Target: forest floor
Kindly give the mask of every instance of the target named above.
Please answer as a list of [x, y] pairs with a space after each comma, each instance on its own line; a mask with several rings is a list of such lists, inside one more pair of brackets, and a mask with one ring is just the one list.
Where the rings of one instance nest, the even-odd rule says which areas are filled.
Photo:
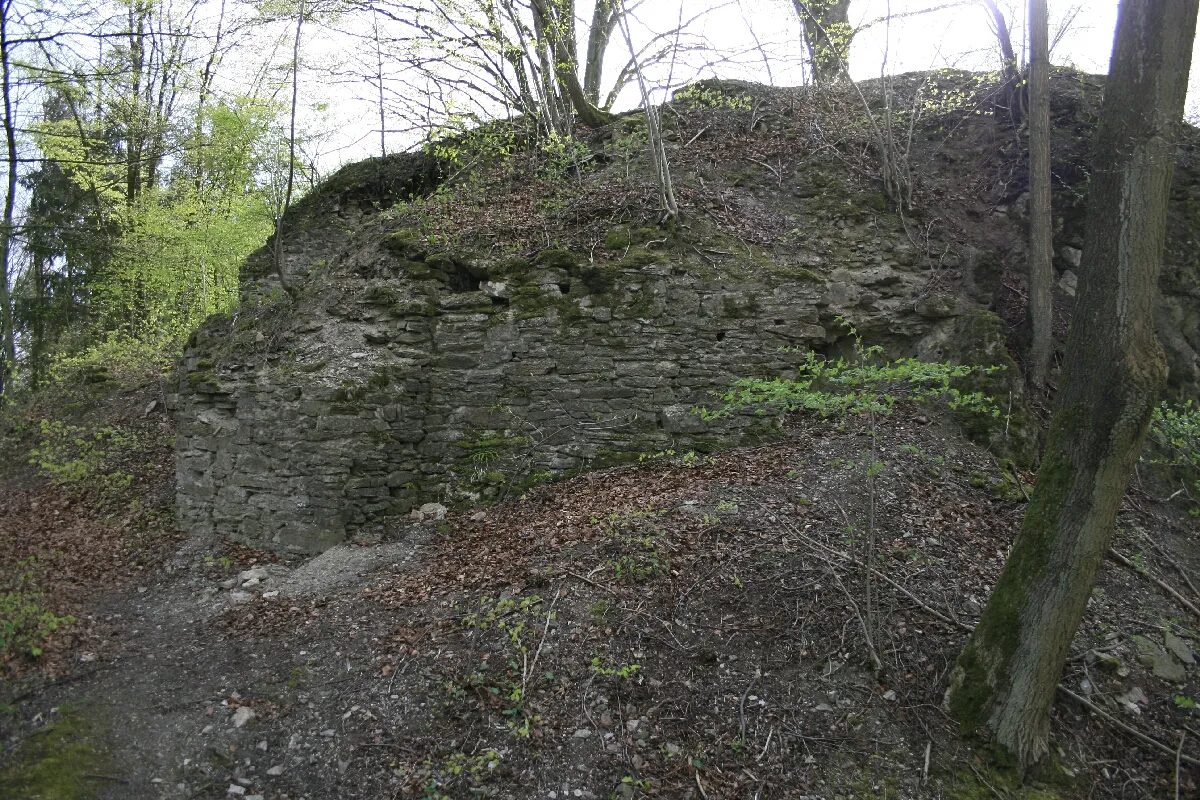
[[129, 477], [114, 485], [56, 483], [26, 464], [33, 443], [52, 441], [30, 408], [25, 429], [9, 429], [0, 470], [0, 563], [12, 598], [14, 575], [31, 571], [41, 609], [75, 617], [46, 641], [40, 658], [6, 654], [0, 696], [0, 796], [7, 798], [511, 798], [1196, 797], [1200, 791], [1200, 729], [1194, 647], [1200, 647], [1197, 532], [1191, 519], [1134, 485], [1113, 548], [1129, 566], [1106, 560], [1071, 653], [1052, 725], [1053, 766], [1034, 777], [1037, 790], [1015, 789], [962, 740], [940, 706], [949, 671], [985, 601], [1024, 513], [1023, 488], [938, 416], [909, 408], [879, 422], [874, 444], [865, 418], [838, 423], [793, 418], [781, 443], [709, 456], [668, 456], [547, 485], [496, 507], [452, 510], [444, 519], [400, 524], [384, 543], [342, 545], [308, 562], [289, 562], [221, 540], [183, 539], [171, 533], [171, 429], [154, 384], [108, 398], [97, 411], [141, 443], [107, 472]]

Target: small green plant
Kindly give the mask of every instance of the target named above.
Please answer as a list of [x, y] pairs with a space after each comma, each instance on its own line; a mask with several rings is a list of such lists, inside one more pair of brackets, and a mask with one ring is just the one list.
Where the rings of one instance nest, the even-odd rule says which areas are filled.
[[593, 674], [598, 676], [615, 677], [624, 680], [629, 680], [638, 672], [643, 668], [640, 664], [619, 665], [612, 667], [603, 666], [600, 656], [598, 655], [593, 657], [590, 669]]
[[[486, 707], [497, 707], [510, 730], [524, 738], [530, 736], [533, 725], [541, 721], [541, 717], [527, 712], [525, 700], [529, 687], [539, 679], [533, 673], [537, 658], [536, 652], [531, 658], [528, 637], [528, 625], [543, 602], [541, 597], [535, 595], [522, 598], [503, 597], [496, 599], [485, 597], [480, 600], [479, 611], [462, 616], [462, 626], [480, 631], [498, 631], [503, 633], [506, 654], [502, 668], [493, 672], [486, 660], [462, 680], [445, 682], [444, 687], [452, 697], [461, 698], [471, 693], [481, 699]], [[546, 623], [555, 618], [554, 610], [546, 612]], [[545, 679], [552, 680], [552, 674], [546, 672]]]
[[1196, 700], [1186, 695], [1180, 694], [1175, 694], [1171, 697], [1173, 702], [1178, 708], [1186, 710], [1194, 710], [1197, 706]]
[[35, 658], [41, 656], [43, 646], [60, 627], [74, 622], [73, 616], [58, 616], [45, 608], [45, 596], [35, 588], [35, 575], [39, 564], [34, 556], [18, 563], [15, 573], [4, 585], [0, 585], [0, 662], [8, 660], [18, 655], [27, 655]]
[[427, 800], [448, 800], [463, 793], [476, 794], [487, 778], [502, 762], [502, 755], [492, 748], [482, 753], [470, 755], [455, 751], [440, 764], [430, 761], [425, 762], [423, 771], [426, 781], [421, 796]]
[[825, 418], [841, 418], [851, 414], [890, 414], [897, 402], [905, 400], [926, 404], [943, 404], [951, 410], [1000, 418], [1003, 414], [997, 401], [980, 393], [963, 393], [952, 385], [954, 381], [977, 372], [989, 374], [1002, 368], [956, 365], [918, 361], [911, 358], [879, 363], [882, 347], [864, 345], [856, 330], [843, 319], [842, 323], [854, 341], [853, 359], [823, 360], [810, 350], [793, 379], [743, 379], [735, 382], [730, 391], [714, 394], [723, 404], [717, 409], [700, 408], [695, 411], [706, 420], [724, 418], [744, 409], [756, 409], [760, 414], [771, 408], [788, 413], [804, 411]]
[[219, 566], [224, 570], [228, 571], [232, 568], [233, 562], [231, 558], [227, 556], [223, 556], [217, 557], [210, 554], [206, 554], [203, 559], [205, 564], [210, 566], [215, 565]]
[[685, 88], [675, 93], [672, 101], [688, 110], [750, 110], [753, 106], [753, 101], [748, 95], [736, 94], [728, 94], [718, 86], [708, 86], [697, 84]]
[[641, 583], [665, 572], [665, 567], [658, 557], [657, 552], [651, 551], [647, 553], [626, 554], [608, 560], [606, 564], [613, 570], [615, 579], [619, 582]]
[[590, 606], [589, 611], [593, 622], [598, 625], [604, 624], [610, 621], [615, 609], [612, 604], [605, 600], [598, 600]]
[[639, 463], [645, 463], [666, 458], [675, 457], [676, 451], [672, 449], [665, 450], [653, 453], [641, 453], [638, 457]]

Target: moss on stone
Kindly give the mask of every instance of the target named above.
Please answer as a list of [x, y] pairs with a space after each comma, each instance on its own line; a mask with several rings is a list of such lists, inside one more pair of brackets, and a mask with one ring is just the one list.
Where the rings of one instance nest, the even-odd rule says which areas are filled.
[[825, 283], [825, 278], [813, 270], [802, 267], [791, 266], [773, 265], [770, 270], [780, 277], [789, 279], [815, 283]]
[[9, 766], [0, 776], [0, 795], [7, 797], [35, 797], [47, 800], [81, 800], [94, 794], [97, 784], [87, 776], [108, 773], [108, 757], [103, 748], [94, 722], [81, 712], [63, 705], [58, 712], [58, 721], [34, 733], [16, 752]]
[[620, 226], [609, 230], [605, 236], [605, 247], [610, 250], [621, 250], [629, 247], [632, 243], [630, 232], [627, 226]]
[[510, 304], [516, 320], [525, 320], [545, 316], [547, 311], [558, 306], [560, 298], [536, 286], [528, 285], [518, 287], [510, 299]]
[[219, 389], [219, 385], [213, 373], [206, 371], [197, 371], [187, 375], [186, 380], [187, 384], [194, 389], [199, 390], [206, 388], [213, 390]]
[[418, 261], [424, 260], [429, 253], [423, 237], [418, 230], [408, 228], [404, 228], [384, 235], [381, 240], [382, 247], [393, 255], [403, 260]]
[[509, 278], [518, 279], [529, 271], [530, 263], [527, 259], [516, 257], [504, 259], [489, 266], [487, 270], [488, 277], [493, 280]]
[[668, 259], [663, 253], [649, 250], [643, 247], [638, 247], [632, 249], [621, 259], [616, 263], [622, 268], [642, 268], [648, 266], [667, 263]]
[[739, 302], [737, 298], [731, 295], [724, 295], [722, 302], [722, 308], [723, 316], [733, 319], [736, 319], [754, 316], [759, 310], [759, 305], [756, 297], [751, 294], [746, 297], [744, 301]]
[[431, 295], [423, 298], [401, 301], [394, 304], [391, 308], [392, 315], [398, 317], [427, 317], [435, 314], [438, 308], [436, 295]]
[[394, 305], [397, 301], [395, 288], [388, 286], [376, 285], [372, 287], [363, 295], [362, 302], [369, 305], [390, 306]]
[[534, 263], [538, 266], [563, 269], [570, 273], [582, 267], [584, 263], [582, 257], [567, 250], [559, 249], [548, 249], [540, 252], [535, 258]]
[[657, 237], [661, 238], [660, 231], [652, 227], [639, 227], [627, 225], [619, 225], [606, 232], [605, 239], [605, 248], [611, 250], [622, 250], [651, 240]]
[[[621, 270], [616, 267], [590, 264], [577, 266], [570, 274], [577, 279], [587, 291], [586, 293], [601, 295], [611, 293], [616, 287], [617, 282], [621, 274]], [[573, 284], [572, 293], [576, 293], [576, 288]]]
[[442, 251], [428, 255], [425, 260], [426, 266], [433, 270], [439, 270], [443, 272], [450, 273], [459, 267], [462, 262], [457, 256], [448, 252]]
[[968, 375], [954, 380], [952, 386], [963, 393], [979, 393], [993, 401], [1002, 413], [996, 416], [976, 413], [956, 413], [955, 418], [969, 439], [988, 447], [1002, 457], [1010, 458], [1023, 468], [1033, 464], [1037, 451], [1037, 424], [1026, 405], [1020, 370], [1007, 349], [1005, 325], [997, 314], [987, 311], [977, 311], [957, 318], [947, 355], [951, 362], [964, 365], [994, 367], [990, 370], [975, 370]]
[[858, 197], [859, 201], [858, 205], [865, 210], [881, 213], [887, 211], [889, 204], [887, 197], [883, 194], [879, 192], [872, 192]]
[[1048, 789], [1023, 785], [1014, 771], [986, 764], [981, 769], [973, 770], [963, 769], [954, 774], [946, 786], [947, 796], [953, 800], [992, 800], [999, 795], [1016, 800], [1060, 800], [1060, 794]]

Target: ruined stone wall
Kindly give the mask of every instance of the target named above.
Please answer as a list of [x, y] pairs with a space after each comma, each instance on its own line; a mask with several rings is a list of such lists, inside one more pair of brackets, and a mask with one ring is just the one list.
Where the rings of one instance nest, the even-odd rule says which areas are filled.
[[[661, 252], [635, 243], [615, 265], [595, 266], [582, 254], [548, 249], [529, 262], [517, 259], [482, 266], [444, 253], [434, 255], [413, 244], [407, 231], [380, 233], [371, 214], [330, 209], [330, 223], [354, 232], [291, 251], [288, 270], [305, 286], [294, 302], [271, 284], [265, 269], [236, 316], [212, 321], [195, 334], [183, 360], [178, 395], [178, 516], [185, 531], [215, 531], [258, 546], [312, 553], [356, 534], [372, 535], [422, 502], [504, 497], [544, 478], [668, 451], [706, 451], [771, 435], [778, 419], [746, 415], [710, 424], [691, 411], [739, 376], [785, 375], [812, 349], [820, 350], [846, 336], [834, 318], [844, 314], [895, 342], [945, 341], [966, 305], [952, 296], [920, 296], [929, 277], [898, 225], [831, 226], [785, 264], [755, 255], [714, 254], [731, 265], [718, 271], [700, 251]], [[834, 283], [804, 264], [820, 268], [835, 245], [841, 254]]]
[[[805, 128], [789, 91], [757, 87], [753, 107], [774, 111], [750, 120], [729, 118], [725, 137], [779, 152], [774, 162], [738, 160], [733, 146], [687, 165], [717, 117], [704, 117], [670, 140], [680, 191], [690, 192], [693, 214], [675, 231], [639, 227], [626, 199], [608, 209], [602, 222], [552, 209], [530, 219], [537, 241], [569, 241], [542, 251], [497, 237], [447, 235], [446, 224], [411, 227], [428, 208], [405, 200], [427, 193], [442, 177], [440, 165], [423, 156], [395, 156], [348, 167], [302, 201], [285, 222], [283, 267], [296, 296], [285, 295], [273, 275], [271, 242], [243, 270], [244, 301], [234, 314], [212, 319], [194, 334], [180, 366], [177, 393], [178, 515], [184, 532], [215, 532], [264, 548], [313, 553], [352, 536], [374, 537], [423, 502], [503, 499], [541, 480], [672, 450], [702, 452], [774, 435], [779, 420], [750, 413], [708, 424], [692, 411], [740, 377], [787, 376], [808, 353], [847, 355], [850, 343], [840, 318], [889, 355], [1007, 366], [1002, 378], [983, 388], [1015, 410], [994, 446], [1030, 452], [1036, 426], [1020, 417], [1023, 381], [1011, 354], [1023, 314], [1025, 212], [1020, 163], [995, 144], [1012, 140], [991, 118], [973, 114], [915, 137], [914, 172], [922, 176], [924, 208], [902, 220], [871, 180], [822, 150], [793, 150]], [[1158, 318], [1176, 396], [1195, 397], [1200, 383], [1200, 262], [1195, 245], [1200, 177], [1194, 131], [1181, 152]], [[1061, 342], [1077, 281], [1087, 280], [1079, 258], [1087, 141], [1082, 132], [1060, 149], [1055, 173], [1076, 184], [1056, 193], [1056, 328]], [[617, 139], [594, 146], [605, 166], [588, 179], [600, 194], [618, 195], [631, 170]], [[1098, 88], [1061, 80], [1059, 124], [1087, 129]], [[518, 187], [499, 201], [533, 215], [536, 204]], [[730, 233], [732, 219], [756, 236], [757, 244]]]

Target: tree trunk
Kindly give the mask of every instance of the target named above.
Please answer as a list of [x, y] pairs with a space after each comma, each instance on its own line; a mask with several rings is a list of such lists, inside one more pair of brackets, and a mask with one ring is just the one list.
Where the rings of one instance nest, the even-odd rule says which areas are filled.
[[140, 0], [135, 0], [129, 7], [128, 13], [129, 27], [130, 93], [127, 100], [126, 183], [126, 202], [133, 205], [142, 190], [142, 153], [145, 142], [148, 109], [143, 109], [141, 101], [142, 81], [145, 70], [145, 32], [148, 10]]
[[1079, 294], [1067, 343], [1061, 389], [1037, 483], [1021, 530], [976, 629], [957, 660], [946, 702], [966, 733], [990, 732], [994, 741], [1022, 770], [1047, 752], [1050, 712], [1070, 643], [1078, 627], [1100, 563], [1108, 549], [1117, 514], [1166, 374], [1165, 356], [1154, 332], [1154, 309], [1164, 244], [1168, 198], [1175, 160], [1175, 136], [1181, 124], [1199, 0], [1121, 0], [1110, 74], [1097, 136]]
[[614, 119], [613, 115], [600, 109], [588, 99], [576, 72], [577, 66], [573, 32], [574, 20], [573, 13], [569, 16], [554, 4], [555, 0], [532, 0], [532, 7], [540, 22], [553, 59], [553, 70], [559, 84], [568, 97], [580, 121], [589, 128], [597, 128], [611, 123]]
[[11, 0], [3, 0], [0, 10], [0, 91], [3, 101], [3, 124], [5, 136], [7, 177], [0, 245], [0, 332], [2, 339], [0, 358], [0, 378], [7, 389], [16, 364], [14, 320], [10, 288], [12, 245], [15, 237], [14, 220], [18, 162], [12, 101], [10, 23], [9, 15], [12, 9]]
[[591, 104], [598, 107], [600, 103], [600, 93], [603, 74], [603, 64], [609, 41], [617, 20], [615, 12], [617, 0], [595, 0], [592, 20], [590, 28], [583, 82], [584, 95]]
[[1012, 44], [1011, 35], [1004, 14], [993, 0], [980, 0], [992, 17], [995, 28], [995, 32], [1001, 51], [1004, 84], [1000, 92], [1001, 102], [995, 105], [1006, 107], [1014, 127], [1019, 126], [1023, 118], [1023, 105], [1017, 59]]
[[809, 51], [814, 83], [820, 87], [831, 85], [839, 81], [844, 71], [848, 71], [848, 59], [853, 30], [848, 21], [849, 0], [792, 0], [803, 25], [805, 43]]
[[376, 78], [377, 82], [377, 95], [380, 130], [380, 150], [381, 157], [387, 158], [386, 143], [386, 115], [384, 97], [384, 85], [381, 37], [378, 19], [378, 9], [373, 9], [373, 40], [375, 48], [377, 64]]
[[34, 288], [34, 300], [33, 309], [29, 319], [29, 353], [28, 357], [29, 385], [34, 391], [41, 385], [43, 378], [43, 362], [46, 348], [45, 335], [45, 319], [47, 313], [45, 299], [45, 262], [39, 254], [32, 254], [31, 265]]
[[1047, 0], [1031, 0], [1029, 8], [1030, 22], [1029, 141], [1030, 163], [1030, 230], [1029, 271], [1030, 279], [1028, 313], [1032, 337], [1028, 375], [1031, 384], [1038, 390], [1044, 390], [1052, 353], [1052, 254], [1053, 250], [1052, 231], [1049, 84], [1048, 31]]
[[276, 221], [274, 236], [274, 259], [277, 275], [284, 291], [291, 295], [291, 288], [285, 273], [283, 253], [283, 243], [284, 221], [289, 211], [294, 188], [296, 139], [296, 122], [298, 98], [298, 74], [302, 28], [305, 15], [305, 0], [301, 0], [298, 7], [293, 49], [292, 76], [292, 90], [289, 135], [289, 157], [287, 183], [283, 203]]

